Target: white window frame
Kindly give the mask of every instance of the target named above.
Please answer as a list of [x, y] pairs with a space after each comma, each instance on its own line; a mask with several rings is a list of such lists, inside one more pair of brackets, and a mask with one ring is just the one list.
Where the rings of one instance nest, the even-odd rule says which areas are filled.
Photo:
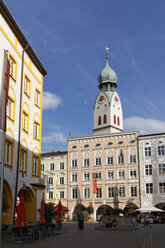
[[137, 185], [131, 185], [130, 188], [130, 197], [132, 198], [136, 198], [138, 196], [137, 192], [138, 194], [137, 189]]
[[60, 185], [64, 185], [64, 177], [61, 176], [59, 179], [59, 183]]
[[72, 188], [72, 199], [77, 199], [78, 197], [78, 189], [76, 188]]
[[59, 166], [60, 170], [64, 170], [64, 162], [60, 162]]
[[84, 167], [89, 167], [90, 165], [90, 163], [89, 158], [84, 158], [84, 165], [83, 163]]
[[12, 143], [10, 141], [6, 140], [5, 141], [5, 150], [4, 159], [4, 163], [8, 165], [11, 165], [11, 155]]
[[33, 174], [34, 176], [38, 176], [38, 170], [39, 158], [37, 156], [33, 156]]
[[160, 156], [165, 155], [165, 146], [163, 145], [157, 147], [158, 152], [158, 156]]
[[96, 198], [100, 198], [101, 200], [102, 196], [102, 188], [103, 187], [99, 186], [98, 185], [97, 190]]
[[136, 155], [134, 154], [135, 155], [130, 155], [130, 162], [131, 164], [136, 163]]
[[[165, 181], [163, 182], [159, 182], [159, 193], [161, 194], [165, 194]], [[163, 185], [160, 185], [161, 184]], [[161, 191], [162, 191], [162, 192], [161, 193]]]
[[[129, 178], [132, 179], [136, 179], [137, 177], [137, 170], [135, 169], [130, 169], [129, 174]], [[132, 175], [131, 176], [131, 174], [132, 174]]]
[[163, 164], [158, 164], [158, 174], [161, 175], [165, 175], [165, 163], [161, 163]]
[[118, 197], [121, 198], [125, 198], [125, 186], [119, 186], [118, 189]]
[[125, 170], [118, 170], [118, 179], [121, 180], [125, 180]]
[[101, 157], [96, 157], [95, 162], [96, 160], [96, 166], [101, 166]]
[[[153, 194], [153, 183], [146, 183], [145, 186], [145, 190], [146, 194]], [[148, 191], [148, 192], [147, 193], [147, 191]]]
[[107, 180], [114, 180], [114, 171], [112, 169], [111, 171], [107, 171]]
[[145, 157], [151, 157], [151, 147], [145, 147], [144, 149], [144, 153]]
[[22, 149], [21, 150], [21, 160], [20, 169], [21, 171], [25, 171], [25, 167], [26, 157], [26, 151]]
[[77, 182], [78, 177], [77, 173], [72, 173], [72, 179], [71, 177], [72, 182]]
[[77, 164], [77, 159], [72, 159], [71, 164], [72, 169], [73, 168], [77, 168], [78, 167]]
[[84, 199], [90, 199], [90, 188], [89, 187], [85, 187], [83, 191], [84, 193]]
[[114, 164], [113, 157], [114, 156], [111, 156], [107, 157], [107, 164], [109, 165], [113, 165]]
[[83, 175], [83, 181], [90, 181], [90, 173], [88, 172], [84, 172]]
[[148, 164], [150, 165], [145, 165], [145, 176], [152, 176], [152, 172], [153, 172], [152, 168], [152, 164]]

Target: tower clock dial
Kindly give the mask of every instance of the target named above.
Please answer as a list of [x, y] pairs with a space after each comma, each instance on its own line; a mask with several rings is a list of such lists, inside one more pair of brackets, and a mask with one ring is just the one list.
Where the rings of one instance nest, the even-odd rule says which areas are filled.
[[101, 104], [105, 101], [105, 99], [104, 95], [100, 95], [98, 98], [98, 103]]
[[119, 100], [118, 96], [115, 96], [114, 98], [114, 102], [115, 104], [119, 104]]

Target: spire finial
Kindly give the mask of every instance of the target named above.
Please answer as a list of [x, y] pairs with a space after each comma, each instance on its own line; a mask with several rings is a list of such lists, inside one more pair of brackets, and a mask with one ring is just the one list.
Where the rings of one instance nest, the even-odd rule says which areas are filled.
[[108, 53], [109, 49], [110, 48], [106, 47], [106, 62], [108, 62]]

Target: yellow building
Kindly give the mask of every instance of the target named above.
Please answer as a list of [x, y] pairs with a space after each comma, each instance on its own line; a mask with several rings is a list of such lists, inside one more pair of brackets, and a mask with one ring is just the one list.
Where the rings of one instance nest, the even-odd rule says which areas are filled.
[[27, 221], [35, 221], [39, 219], [40, 214], [39, 210], [44, 187], [41, 183], [40, 161], [41, 159], [41, 138], [42, 116], [42, 102], [43, 78], [46, 74], [46, 70], [43, 66], [14, 19], [4, 3], [0, 1], [0, 73], [1, 76], [3, 72], [4, 53], [7, 54], [10, 66], [9, 93], [7, 107], [7, 128], [5, 138], [4, 172], [4, 195], [10, 207], [7, 212], [3, 212], [3, 223], [11, 223], [14, 218], [15, 205], [17, 198], [22, 194], [24, 195]]

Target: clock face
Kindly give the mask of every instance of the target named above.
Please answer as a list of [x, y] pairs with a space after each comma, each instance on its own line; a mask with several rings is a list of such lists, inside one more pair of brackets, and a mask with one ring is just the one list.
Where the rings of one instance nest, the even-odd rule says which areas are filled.
[[119, 99], [116, 95], [114, 98], [114, 103], [117, 104], [119, 103]]
[[100, 95], [98, 99], [98, 103], [100, 104], [104, 102], [105, 100], [105, 99], [104, 95]]

